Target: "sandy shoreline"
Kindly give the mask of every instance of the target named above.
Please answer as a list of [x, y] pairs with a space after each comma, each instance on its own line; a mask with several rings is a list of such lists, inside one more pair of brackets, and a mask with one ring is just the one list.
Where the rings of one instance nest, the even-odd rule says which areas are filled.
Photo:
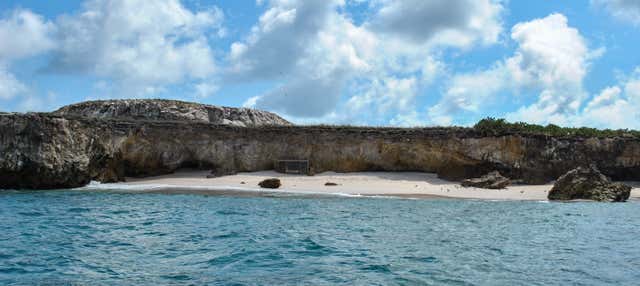
[[[207, 171], [181, 171], [173, 174], [146, 178], [127, 178], [127, 183], [105, 184], [100, 188], [120, 188], [134, 190], [167, 193], [190, 193], [205, 194], [215, 192], [219, 194], [225, 192], [230, 193], [267, 194], [276, 192], [301, 194], [369, 196], [389, 196], [418, 198], [425, 197], [437, 197], [492, 200], [534, 200], [539, 201], [546, 200], [547, 194], [553, 184], [537, 185], [515, 185], [502, 190], [491, 190], [461, 187], [458, 183], [439, 179], [436, 174], [412, 172], [382, 172], [338, 173], [328, 172], [311, 176], [281, 174], [271, 171], [244, 173], [216, 178], [206, 179]], [[284, 186], [277, 190], [267, 190], [259, 188], [258, 183], [267, 178], [280, 178]], [[640, 184], [632, 181], [633, 188], [631, 196], [635, 199], [640, 198]], [[338, 183], [338, 186], [324, 186], [328, 182]]]

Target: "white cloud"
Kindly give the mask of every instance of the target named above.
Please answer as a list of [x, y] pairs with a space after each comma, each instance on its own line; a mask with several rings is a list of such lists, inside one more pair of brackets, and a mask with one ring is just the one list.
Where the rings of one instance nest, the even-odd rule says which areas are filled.
[[381, 8], [374, 17], [371, 24], [373, 29], [394, 36], [398, 36], [415, 43], [424, 43], [431, 41], [441, 44], [457, 46], [468, 46], [476, 42], [487, 44], [496, 43], [502, 30], [501, 15], [503, 8], [500, 2], [489, 0], [452, 0], [448, 1], [430, 0], [404, 0], [402, 1], [385, 1]]
[[53, 24], [45, 20], [40, 16], [28, 10], [17, 9], [12, 12], [7, 19], [0, 19], [0, 63], [6, 63], [10, 61], [33, 56], [47, 51], [53, 48], [55, 44], [51, 37], [51, 35], [55, 28]]
[[279, 87], [263, 95], [253, 99], [255, 107], [270, 110], [281, 112], [289, 116], [302, 117], [320, 117], [332, 111], [337, 104], [343, 89], [346, 83], [343, 75], [336, 71], [336, 74], [319, 77], [309, 76], [304, 76], [298, 77]]
[[585, 40], [580, 34], [578, 30], [569, 26], [567, 18], [560, 14], [553, 14], [544, 18], [518, 24], [512, 29], [512, 38], [519, 43], [519, 47], [514, 57], [507, 60], [506, 64], [513, 80], [518, 85], [538, 88], [542, 90], [536, 103], [530, 106], [523, 107], [516, 112], [507, 115], [507, 119], [540, 123], [571, 124], [566, 117], [577, 113], [586, 94], [583, 88], [583, 80], [588, 70], [589, 64], [595, 55], [602, 53], [590, 51]]
[[614, 104], [619, 98], [622, 91], [619, 87], [615, 86], [606, 88], [586, 106], [585, 110], [591, 110], [596, 109]]
[[7, 18], [0, 19], [0, 99], [7, 100], [20, 95], [25, 95], [29, 89], [12, 74], [9, 69], [12, 62], [40, 54], [52, 49], [55, 45], [54, 41], [50, 37], [55, 28], [53, 24], [45, 20], [40, 16], [28, 10], [17, 9], [8, 14]]
[[517, 24], [513, 27], [511, 36], [518, 44], [518, 49], [513, 57], [507, 60], [507, 66], [514, 80], [523, 85], [548, 87], [559, 84], [571, 83], [569, 84], [581, 83], [587, 71], [586, 67], [589, 54], [589, 50], [583, 38], [577, 29], [568, 26], [568, 19], [562, 14], [552, 14], [547, 17]]
[[616, 18], [620, 20], [629, 22], [635, 25], [640, 26], [640, 1], [634, 0], [591, 0], [591, 4], [597, 8], [604, 8], [605, 10]]
[[170, 84], [180, 83], [189, 80], [202, 80], [212, 76], [215, 70], [214, 54], [208, 43], [208, 37], [217, 33], [222, 27], [223, 13], [217, 8], [194, 12], [184, 7], [179, 0], [158, 0], [154, 1], [136, 0], [91, 0], [84, 3], [83, 10], [76, 14], [61, 16], [57, 22], [59, 47], [49, 69], [54, 71], [87, 72], [116, 82], [126, 92], [121, 96], [138, 96]]
[[312, 44], [318, 41], [318, 33], [328, 25], [329, 17], [339, 3], [336, 1], [316, 0], [306, 1], [269, 1], [269, 8], [260, 16], [258, 24], [253, 27], [250, 35], [243, 41], [233, 43], [231, 47], [230, 60], [229, 77], [245, 80], [282, 78], [294, 74], [296, 69], [300, 67], [300, 60], [309, 55]]
[[[353, 122], [355, 116], [376, 118], [375, 123], [387, 125], [390, 114], [401, 111], [405, 114], [415, 111], [415, 102], [420, 88], [431, 83], [444, 67], [432, 54], [431, 47], [436, 45], [467, 46], [474, 42], [495, 43], [501, 30], [499, 16], [502, 10], [501, 3], [490, 1], [462, 1], [452, 7], [461, 9], [459, 23], [451, 24], [451, 19], [441, 18], [434, 20], [439, 25], [423, 40], [407, 40], [406, 34], [415, 32], [381, 27], [377, 19], [388, 16], [397, 9], [407, 9], [402, 2], [384, 1], [369, 4], [369, 9], [381, 10], [361, 25], [356, 25], [343, 11], [345, 1], [322, 1], [318, 0], [302, 1], [269, 1], [267, 9], [246, 39], [232, 44], [229, 56], [230, 67], [226, 77], [244, 80], [256, 80], [273, 79], [283, 82], [280, 86], [260, 96], [252, 98], [250, 104], [258, 108], [266, 108], [299, 118], [326, 118], [331, 114], [345, 114], [330, 117], [334, 120]], [[432, 17], [434, 12], [427, 7], [412, 16]], [[346, 91], [355, 95], [347, 99], [347, 104], [341, 104]]]
[[336, 11], [336, 7], [343, 4], [338, 1], [311, 0], [313, 1], [271, 1], [266, 12], [260, 17], [260, 21], [246, 41], [234, 43], [231, 48], [229, 77], [245, 80], [276, 79], [284, 82], [276, 88], [258, 97], [252, 98], [251, 102], [255, 107], [268, 109], [296, 117], [321, 117], [334, 110], [349, 79], [355, 71], [366, 73], [369, 68], [369, 58], [374, 55], [370, 47], [375, 47], [373, 36], [363, 29], [354, 25]]
[[571, 119], [574, 125], [587, 126], [592, 126], [602, 128], [611, 128], [616, 129], [621, 128], [640, 129], [640, 110], [636, 107], [640, 105], [640, 70], [639, 70], [619, 85], [608, 87], [604, 89], [588, 103], [582, 112]]
[[406, 78], [387, 77], [380, 80], [375, 80], [371, 83], [371, 87], [366, 89], [363, 94], [354, 96], [349, 99], [347, 103], [347, 107], [351, 112], [356, 113], [368, 112], [374, 115], [384, 114], [391, 110], [394, 111], [404, 113], [411, 111], [414, 107], [415, 100], [418, 86], [416, 78], [412, 77]]
[[13, 74], [9, 73], [6, 69], [0, 66], [0, 98], [5, 100], [10, 99], [16, 96], [24, 93], [28, 90], [26, 86], [16, 79]]
[[450, 81], [446, 89], [439, 102], [428, 109], [428, 116], [432, 122], [438, 125], [449, 125], [453, 123], [455, 115], [467, 112], [479, 112], [485, 107], [500, 101], [497, 94], [509, 86], [509, 79], [506, 70], [502, 64], [491, 69], [474, 73], [455, 75]]
[[[478, 114], [501, 103], [526, 101], [519, 97], [538, 93], [536, 102], [528, 106], [522, 106], [519, 110], [506, 114], [509, 120], [522, 120], [530, 122], [568, 124], [567, 116], [577, 113], [586, 94], [583, 88], [583, 81], [592, 59], [602, 53], [602, 50], [590, 50], [586, 42], [577, 29], [569, 26], [567, 18], [560, 14], [552, 14], [546, 17], [516, 24], [511, 31], [511, 37], [518, 45], [512, 56], [502, 61], [497, 62], [489, 69], [477, 72], [455, 75], [451, 80], [440, 102], [428, 110], [436, 123], [451, 123], [458, 113]], [[504, 97], [504, 93], [514, 95], [509, 98]]]
[[218, 91], [219, 87], [218, 85], [211, 83], [206, 82], [202, 82], [195, 85], [195, 93], [196, 97], [201, 98], [205, 98], [210, 96], [214, 94]]

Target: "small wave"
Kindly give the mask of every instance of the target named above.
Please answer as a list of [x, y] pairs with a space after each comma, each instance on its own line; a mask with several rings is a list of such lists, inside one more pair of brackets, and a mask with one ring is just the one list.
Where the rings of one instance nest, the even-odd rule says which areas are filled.
[[392, 273], [391, 268], [390, 270], [390, 265], [386, 264], [371, 264], [373, 265], [368, 265], [364, 267], [360, 268], [365, 271], [372, 272], [387, 274]]
[[44, 213], [35, 211], [36, 212], [18, 212], [19, 215], [33, 217], [37, 217], [44, 216]]
[[73, 207], [75, 208], [70, 208], [66, 211], [73, 213], [80, 213], [89, 212], [92, 210], [88, 208], [83, 208]]
[[405, 256], [405, 257], [402, 258], [409, 260], [424, 263], [434, 263], [438, 262], [437, 258], [432, 256], [424, 257]]

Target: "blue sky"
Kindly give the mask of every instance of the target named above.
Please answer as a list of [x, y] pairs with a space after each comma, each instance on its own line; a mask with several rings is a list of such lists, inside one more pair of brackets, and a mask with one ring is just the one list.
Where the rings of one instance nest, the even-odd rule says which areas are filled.
[[139, 98], [170, 98], [218, 105], [252, 107], [274, 111], [297, 123], [415, 126], [446, 125], [469, 125], [486, 116], [544, 124], [640, 129], [640, 35], [640, 1], [629, 0], [553, 1], [447, 0], [371, 0], [266, 0], [250, 1], [228, 0], [145, 0], [23, 1], [5, 0], [0, 3], [0, 111], [50, 111], [64, 105], [90, 99]]

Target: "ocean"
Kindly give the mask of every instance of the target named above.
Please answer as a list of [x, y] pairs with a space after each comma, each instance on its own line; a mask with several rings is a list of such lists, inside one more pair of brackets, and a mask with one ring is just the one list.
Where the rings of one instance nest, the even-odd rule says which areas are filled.
[[354, 198], [325, 196], [304, 197], [288, 194], [263, 196], [142, 194], [105, 191], [1, 191], [0, 196], [0, 285], [639, 285], [640, 274], [640, 202], [614, 203], [573, 202], [561, 203], [522, 201], [488, 201], [441, 199]]

